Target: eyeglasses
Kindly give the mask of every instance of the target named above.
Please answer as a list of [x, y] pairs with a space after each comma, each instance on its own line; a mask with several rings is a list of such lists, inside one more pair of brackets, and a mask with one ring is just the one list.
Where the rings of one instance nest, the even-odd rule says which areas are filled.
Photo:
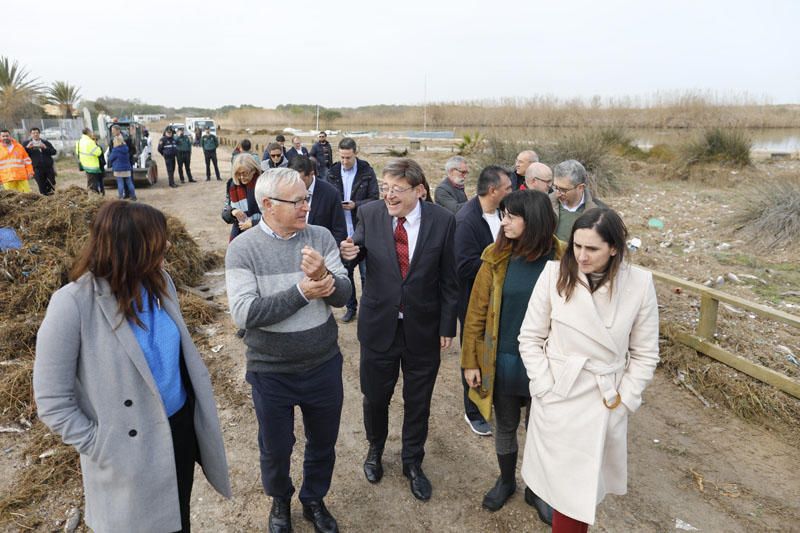
[[538, 177], [534, 177], [533, 179], [541, 182], [547, 185], [548, 185], [548, 187], [552, 186], [552, 180], [545, 180]]
[[298, 200], [294, 201], [282, 199], [274, 197], [267, 197], [271, 200], [279, 202], [293, 205], [295, 209], [299, 209], [305, 204], [310, 205], [312, 199], [312, 195], [308, 194], [305, 198]]
[[578, 188], [578, 186], [577, 186], [570, 188], [564, 188], [557, 186], [552, 187], [559, 193], [566, 195], [569, 192]]
[[238, 171], [234, 173], [234, 177], [240, 178], [252, 176], [254, 174], [250, 171]]
[[455, 168], [451, 170], [453, 170], [465, 177], [466, 176], [470, 173], [469, 172], [468, 170], [463, 170]]
[[412, 186], [402, 188], [395, 186], [389, 186], [388, 184], [382, 183], [379, 187], [380, 192], [386, 195], [398, 195], [406, 192], [415, 188]]
[[270, 157], [274, 159], [283, 157], [282, 156], [282, 152], [281, 154], [270, 154]]

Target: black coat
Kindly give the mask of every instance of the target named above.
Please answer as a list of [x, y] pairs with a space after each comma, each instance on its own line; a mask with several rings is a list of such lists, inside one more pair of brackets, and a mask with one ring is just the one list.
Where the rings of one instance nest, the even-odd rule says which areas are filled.
[[[379, 190], [376, 175], [373, 169], [367, 161], [356, 158], [356, 174], [351, 188], [350, 201], [355, 202], [355, 209], [352, 210], [353, 223], [355, 226], [359, 208], [364, 204], [379, 199]], [[337, 162], [330, 169], [326, 180], [332, 185], [338, 189], [340, 196], [340, 201], [344, 201], [344, 187], [341, 172], [341, 163]]]
[[366, 260], [367, 270], [358, 323], [358, 340], [371, 351], [384, 352], [391, 346], [398, 326], [398, 314], [402, 305], [406, 348], [411, 352], [439, 357], [441, 337], [455, 337], [458, 291], [453, 247], [454, 243], [455, 221], [453, 214], [438, 205], [422, 201], [421, 206], [421, 222], [414, 253], [405, 280], [401, 275], [395, 247], [392, 225], [393, 221], [384, 202], [372, 202], [362, 207], [353, 240], [360, 248], [358, 260]]
[[465, 204], [455, 216], [456, 222], [455, 239], [456, 261], [460, 290], [458, 309], [458, 315], [463, 325], [473, 284], [481, 265], [481, 256], [485, 248], [494, 241], [489, 225], [483, 217], [483, 211], [477, 194]]
[[31, 139], [27, 140], [22, 143], [30, 158], [34, 168], [39, 168], [46, 169], [53, 168], [54, 163], [52, 157], [56, 155], [57, 151], [49, 141], [40, 138], [40, 141], [44, 144], [44, 148], [27, 148], [28, 144], [33, 140]]
[[327, 168], [333, 164], [333, 146], [328, 142], [324, 148], [319, 142], [313, 144], [309, 155], [317, 160], [318, 165], [321, 167], [323, 166]]
[[305, 147], [301, 147], [301, 153], [298, 153], [294, 146], [284, 153], [287, 160], [291, 163], [293, 159], [299, 155], [308, 156], [308, 151]]
[[338, 246], [341, 242], [347, 238], [347, 228], [345, 218], [344, 211], [341, 205], [341, 198], [337, 189], [330, 184], [319, 179], [315, 179], [315, 183], [310, 210], [307, 223], [325, 227], [331, 232]]

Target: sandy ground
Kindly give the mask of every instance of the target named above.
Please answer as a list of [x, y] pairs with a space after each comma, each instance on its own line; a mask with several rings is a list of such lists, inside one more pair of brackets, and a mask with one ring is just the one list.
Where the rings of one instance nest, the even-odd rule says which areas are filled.
[[[800, 456], [785, 435], [739, 419], [723, 408], [706, 408], [685, 389], [677, 387], [661, 368], [645, 394], [645, 403], [629, 422], [629, 493], [623, 497], [608, 497], [600, 504], [594, 531], [667, 531], [690, 527], [703, 531], [800, 531]], [[345, 395], [333, 483], [326, 502], [343, 531], [548, 531], [522, 497], [522, 480], [517, 493], [502, 510], [491, 514], [480, 507], [482, 496], [494, 483], [497, 471], [492, 438], [473, 435], [463, 419], [457, 348], [445, 351], [433, 398], [430, 428], [424, 467], [433, 485], [433, 498], [425, 504], [414, 499], [401, 472], [400, 439], [402, 404], [399, 384], [391, 410], [390, 433], [384, 458], [385, 478], [376, 486], [365, 481], [361, 467], [366, 450], [358, 378], [359, 349], [355, 323], [340, 324], [339, 342], [345, 359], [343, 375]], [[212, 491], [198, 470], [192, 504], [193, 528], [197, 531], [264, 531], [271, 501], [262, 492], [259, 469], [256, 420], [244, 374], [244, 348], [226, 314], [197, 341], [212, 372], [229, 460], [234, 497], [226, 501]], [[220, 217], [230, 158], [220, 149], [222, 180], [187, 184], [173, 190], [167, 187], [162, 158], [157, 157], [162, 177], [157, 186], [138, 190], [139, 198], [181, 218], [204, 249], [224, 251], [229, 230]], [[298, 415], [292, 477], [299, 488], [304, 442], [302, 424]], [[207, 283], [218, 302], [225, 303], [223, 271], [208, 272]], [[293, 523], [297, 532], [314, 531], [303, 518], [298, 500], [293, 501]], [[205, 180], [202, 153], [195, 149], [192, 166], [196, 180]], [[636, 194], [660, 194], [659, 183], [643, 182]], [[449, 154], [440, 154], [427, 165], [438, 168]], [[621, 204], [630, 203], [632, 196], [618, 199]], [[429, 181], [439, 182], [437, 173]], [[522, 447], [524, 429], [519, 432]]]

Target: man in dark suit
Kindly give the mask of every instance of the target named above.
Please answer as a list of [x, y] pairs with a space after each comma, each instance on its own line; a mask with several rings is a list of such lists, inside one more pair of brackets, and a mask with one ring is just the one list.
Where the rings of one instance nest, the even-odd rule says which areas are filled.
[[305, 184], [311, 198], [306, 223], [326, 227], [334, 237], [335, 242], [340, 243], [348, 237], [343, 208], [338, 190], [330, 184], [316, 179], [314, 163], [306, 156], [295, 156], [288, 167], [297, 171]]
[[382, 455], [388, 432], [388, 410], [401, 367], [403, 372], [403, 400], [402, 458], [404, 475], [409, 478], [412, 494], [420, 500], [430, 499], [432, 487], [421, 468], [427, 434], [431, 399], [440, 361], [440, 350], [449, 347], [456, 332], [458, 292], [453, 244], [455, 229], [454, 216], [444, 208], [423, 200], [426, 180], [421, 167], [410, 158], [391, 159], [384, 168], [381, 189], [385, 196], [383, 202], [374, 202], [361, 206], [355, 235], [341, 243], [342, 258], [349, 261], [365, 259], [368, 268], [362, 299], [363, 312], [358, 322], [358, 336], [361, 346], [360, 375], [365, 427], [369, 448], [364, 467], [365, 476], [370, 483], [378, 483], [383, 476]]
[[[378, 186], [375, 172], [367, 161], [356, 157], [357, 151], [357, 144], [352, 138], [344, 137], [339, 144], [339, 153], [340, 161], [333, 165], [328, 172], [327, 181], [339, 190], [347, 224], [348, 236], [352, 236], [355, 228], [359, 208], [364, 204], [378, 199]], [[353, 287], [353, 291], [347, 305], [347, 311], [341, 320], [346, 323], [352, 321], [357, 315], [357, 308], [358, 304], [353, 275], [357, 262], [348, 265], [348, 273]], [[359, 265], [362, 288], [365, 282], [365, 265]]]
[[287, 159], [290, 163], [298, 156], [308, 156], [309, 154], [307, 149], [303, 146], [300, 137], [296, 136], [292, 138], [292, 148], [286, 151], [285, 155]]

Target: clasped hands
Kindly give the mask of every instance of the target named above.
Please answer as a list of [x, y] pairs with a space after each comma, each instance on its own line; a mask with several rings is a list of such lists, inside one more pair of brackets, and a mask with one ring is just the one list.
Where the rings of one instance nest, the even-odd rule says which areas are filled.
[[324, 260], [320, 253], [306, 244], [301, 251], [302, 258], [301, 263], [301, 269], [305, 276], [300, 282], [299, 286], [305, 297], [309, 300], [328, 297], [335, 291], [335, 278], [330, 273], [325, 265]]

